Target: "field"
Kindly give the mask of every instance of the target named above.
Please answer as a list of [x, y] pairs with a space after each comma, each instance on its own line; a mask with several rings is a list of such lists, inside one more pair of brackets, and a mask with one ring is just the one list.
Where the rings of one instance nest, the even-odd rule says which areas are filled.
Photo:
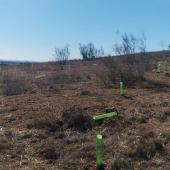
[[[87, 61], [72, 61], [62, 69], [59, 64], [53, 63], [10, 65], [1, 65], [0, 115], [0, 169], [5, 170], [7, 169], [16, 170], [38, 169], [42, 170], [46, 169], [71, 170], [95, 170], [96, 153], [95, 144], [96, 134], [103, 134], [103, 158], [106, 170], [129, 170], [133, 169], [158, 170], [166, 170], [170, 169], [170, 76], [164, 70], [157, 74], [156, 67], [157, 62], [165, 59], [170, 60], [170, 53], [161, 53], [154, 53], [147, 56], [148, 67], [145, 71], [143, 79], [127, 86], [125, 82], [125, 95], [121, 96], [119, 92], [119, 82], [106, 86], [105, 71], [102, 59]], [[91, 116], [101, 114], [107, 109], [113, 107], [117, 108], [119, 115], [115, 118], [109, 118], [99, 123], [91, 121]], [[120, 59], [116, 58], [117, 62]], [[144, 61], [140, 60], [141, 64]]]

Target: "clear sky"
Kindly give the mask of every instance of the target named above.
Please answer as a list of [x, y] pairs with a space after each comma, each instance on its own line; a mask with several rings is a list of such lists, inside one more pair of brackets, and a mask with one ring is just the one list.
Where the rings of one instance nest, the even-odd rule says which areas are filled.
[[81, 58], [78, 49], [78, 44], [92, 42], [98, 47], [103, 46], [106, 53], [111, 53], [113, 44], [117, 41], [119, 41], [119, 37], [116, 33], [117, 31], [122, 32], [132, 33], [138, 37], [144, 31], [147, 38], [147, 50], [152, 51], [161, 49], [160, 42], [162, 41], [165, 47], [170, 43], [170, 0], [0, 0], [0, 59], [21, 60], [46, 61], [52, 59], [52, 55], [55, 47], [63, 47], [66, 43], [70, 44], [71, 58]]

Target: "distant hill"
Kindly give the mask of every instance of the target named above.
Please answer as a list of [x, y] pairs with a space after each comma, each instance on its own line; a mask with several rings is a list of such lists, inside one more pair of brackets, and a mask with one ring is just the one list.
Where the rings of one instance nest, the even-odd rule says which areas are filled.
[[30, 64], [35, 63], [40, 63], [38, 62], [30, 61], [26, 61], [14, 60], [16, 61], [8, 60], [1, 60], [0, 58], [0, 64], [11, 64], [9, 65], [17, 64], [30, 63]]
[[[167, 51], [163, 50], [165, 51], [160, 51], [146, 52], [145, 55], [147, 57], [151, 57], [155, 59], [160, 59], [160, 58], [164, 60], [168, 58], [170, 58], [170, 50], [165, 50]], [[13, 65], [14, 64], [18, 64], [31, 63], [29, 64], [36, 63], [47, 63], [45, 62], [39, 62], [31, 61], [27, 61], [13, 60], [15, 61], [9, 60], [1, 60], [0, 58], [0, 64], [9, 64]], [[140, 53], [135, 54], [140, 56], [142, 54]], [[102, 58], [96, 58], [96, 60], [100, 60]], [[116, 57], [122, 57], [123, 55], [119, 56], [113, 56]], [[74, 59], [71, 61], [76, 61], [76, 59]], [[103, 58], [105, 58], [104, 56]], [[78, 60], [80, 60], [79, 58]]]

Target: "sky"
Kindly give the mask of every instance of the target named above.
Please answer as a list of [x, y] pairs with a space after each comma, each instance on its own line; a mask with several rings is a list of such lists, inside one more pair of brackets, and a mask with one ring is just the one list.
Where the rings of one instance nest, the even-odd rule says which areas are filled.
[[103, 47], [106, 54], [112, 54], [112, 48], [114, 43], [120, 41], [120, 36], [117, 32], [122, 33], [126, 32], [131, 33], [138, 37], [144, 32], [147, 38], [147, 51], [155, 51], [162, 50], [164, 47], [166, 50], [170, 41], [170, 23], [169, 25], [170, 17], [170, 0], [0, 0], [0, 59], [12, 60], [41, 61], [46, 61], [53, 60], [54, 48], [61, 48], [65, 46], [65, 44], [69, 44], [71, 53], [70, 58], [79, 58], [81, 57], [78, 49], [79, 43], [84, 44], [89, 42], [93, 42], [97, 48]]

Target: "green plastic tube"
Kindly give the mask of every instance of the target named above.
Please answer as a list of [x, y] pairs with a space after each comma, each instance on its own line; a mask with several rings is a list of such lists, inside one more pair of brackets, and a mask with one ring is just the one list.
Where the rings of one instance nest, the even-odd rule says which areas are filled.
[[123, 96], [124, 95], [124, 91], [123, 82], [121, 80], [120, 85], [120, 95]]
[[118, 114], [117, 112], [112, 112], [108, 113], [105, 113], [100, 115], [94, 116], [93, 117], [94, 120], [100, 120], [111, 117], [115, 117], [119, 115]]
[[40, 79], [45, 78], [45, 75], [39, 75], [34, 78], [36, 79]]
[[161, 63], [158, 63], [157, 66], [157, 73], [160, 73], [161, 65]]
[[97, 136], [96, 134], [96, 163], [97, 167], [101, 167], [103, 165], [103, 161], [102, 158], [103, 154], [102, 151], [103, 153], [102, 148], [103, 143], [102, 139], [102, 135], [98, 134]]

